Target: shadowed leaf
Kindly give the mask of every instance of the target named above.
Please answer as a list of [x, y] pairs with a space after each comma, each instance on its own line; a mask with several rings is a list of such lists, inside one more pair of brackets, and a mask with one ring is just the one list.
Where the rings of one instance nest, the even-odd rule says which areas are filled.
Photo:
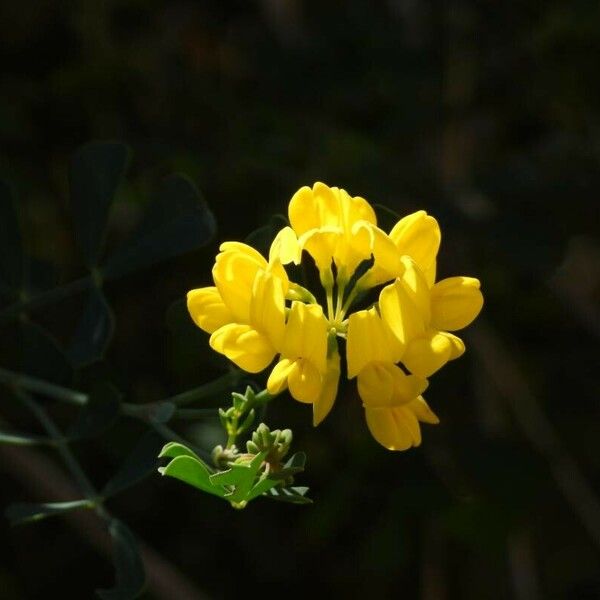
[[100, 258], [110, 208], [118, 187], [127, 167], [130, 152], [126, 145], [116, 142], [91, 142], [80, 148], [72, 159], [69, 179], [71, 195], [71, 204], [77, 241], [83, 255], [85, 263], [88, 267], [94, 267]]
[[206, 244], [215, 233], [215, 221], [211, 212], [191, 180], [181, 175], [173, 175], [163, 182], [158, 198], [149, 206], [140, 226], [131, 239], [106, 262], [104, 272], [107, 277], [121, 276], [132, 271], [150, 266], [158, 262], [177, 256]]
[[89, 291], [86, 306], [77, 326], [69, 347], [68, 354], [72, 364], [77, 368], [91, 363], [103, 357], [114, 331], [114, 319], [111, 307], [108, 304], [101, 289], [94, 287]]
[[113, 495], [127, 488], [148, 476], [156, 470], [158, 453], [163, 444], [163, 440], [161, 436], [153, 431], [148, 431], [138, 442], [129, 455], [115, 474], [107, 483], [104, 488], [102, 494], [108, 496]]
[[116, 579], [114, 588], [103, 590], [97, 590], [98, 596], [103, 600], [130, 600], [139, 596], [143, 590], [145, 583], [145, 571], [137, 541], [128, 527], [118, 519], [112, 519], [109, 526], [109, 531], [113, 541], [113, 561], [115, 569]]

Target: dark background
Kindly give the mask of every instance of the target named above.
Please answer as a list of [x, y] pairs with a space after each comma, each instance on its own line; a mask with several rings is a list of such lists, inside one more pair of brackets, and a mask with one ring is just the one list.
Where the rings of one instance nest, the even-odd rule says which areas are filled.
[[[335, 597], [478, 598], [600, 598], [600, 452], [598, 354], [600, 279], [598, 230], [600, 175], [600, 9], [597, 2], [388, 2], [276, 0], [216, 2], [108, 0], [101, 2], [5, 2], [0, 9], [0, 176], [14, 183], [28, 252], [55, 265], [57, 280], [67, 282], [84, 272], [71, 229], [67, 180], [69, 156], [89, 139], [120, 139], [132, 146], [134, 159], [111, 216], [109, 247], [130, 232], [157, 181], [176, 170], [193, 178], [218, 220], [218, 236], [202, 249], [107, 285], [106, 292], [116, 316], [116, 333], [104, 361], [74, 375], [71, 384], [109, 376], [133, 403], [157, 400], [208, 380], [224, 371], [224, 362], [206, 350], [207, 337], [179, 317], [165, 318], [168, 307], [191, 288], [209, 284], [211, 264], [221, 240], [243, 239], [275, 213], [282, 213], [296, 188], [320, 179], [404, 214], [422, 207], [439, 219], [443, 235], [439, 277], [465, 273], [481, 279], [486, 303], [478, 322], [467, 331], [467, 354], [433, 377], [426, 398], [442, 420], [438, 427], [423, 426], [423, 447], [403, 453], [388, 453], [370, 438], [354, 388], [342, 389], [333, 413], [319, 429], [311, 429], [309, 409], [282, 396], [269, 407], [268, 424], [294, 428], [296, 448], [306, 450], [309, 461], [301, 482], [311, 486], [312, 507], [288, 506], [261, 499], [242, 512], [172, 481], [153, 476], [113, 500], [108, 506], [208, 597], [324, 593]], [[60, 518], [14, 528], [0, 522], [0, 598], [86, 598], [112, 582], [112, 566], [83, 531]], [[100, 439], [77, 448], [92, 480], [102, 482], [142, 432], [137, 424], [124, 420]], [[36, 493], [36, 479], [1, 466], [0, 502], [54, 500]], [[71, 334], [76, 298], [34, 316], [61, 341]], [[187, 437], [209, 446], [217, 423], [209, 421], [176, 426]], [[6, 357], [8, 333], [0, 331]]]

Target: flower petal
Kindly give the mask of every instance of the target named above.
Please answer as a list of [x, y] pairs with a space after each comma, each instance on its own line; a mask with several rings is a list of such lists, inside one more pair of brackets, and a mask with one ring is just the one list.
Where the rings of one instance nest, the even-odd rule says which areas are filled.
[[187, 307], [190, 315], [198, 327], [209, 333], [213, 333], [217, 329], [233, 320], [233, 316], [231, 312], [224, 303], [216, 287], [207, 287], [190, 290], [187, 295]]
[[427, 274], [428, 284], [432, 285], [435, 278], [435, 263], [441, 240], [441, 232], [436, 219], [428, 215], [425, 211], [421, 210], [404, 217], [394, 227], [390, 233], [390, 237], [396, 245], [400, 253], [411, 257], [423, 272]]
[[419, 421], [430, 424], [439, 424], [439, 418], [435, 414], [430, 408], [425, 400], [422, 396], [419, 396], [413, 400], [407, 407], [411, 409]]
[[454, 347], [452, 340], [445, 335], [434, 330], [430, 329], [421, 336], [412, 340], [408, 345], [402, 361], [410, 372], [421, 377], [428, 377], [437, 371], [453, 357]]
[[425, 312], [424, 307], [417, 305], [414, 300], [415, 296], [401, 279], [400, 279], [382, 289], [379, 298], [379, 306], [382, 318], [400, 344], [404, 347], [411, 341], [425, 332], [426, 328]]
[[340, 356], [336, 349], [327, 361], [327, 370], [323, 379], [322, 388], [319, 396], [313, 405], [313, 426], [316, 426], [323, 421], [333, 407], [337, 394], [340, 372]]
[[296, 361], [283, 358], [279, 361], [272, 370], [267, 382], [267, 390], [269, 394], [276, 395], [287, 389], [287, 381], [290, 374], [293, 369], [296, 368]]
[[440, 281], [434, 285], [431, 291], [432, 326], [439, 330], [450, 331], [458, 330], [467, 326], [477, 317], [483, 305], [483, 298], [480, 288], [480, 283], [478, 279], [469, 277], [452, 277]]
[[375, 307], [370, 309], [358, 311], [350, 315], [348, 323], [347, 338], [347, 350], [348, 378], [354, 378], [368, 364], [372, 362], [389, 363], [397, 363], [402, 355], [404, 347], [392, 333], [384, 321], [379, 316]]
[[324, 374], [327, 369], [327, 343], [328, 321], [324, 318], [322, 307], [316, 304], [308, 305], [294, 300], [291, 307], [285, 329], [285, 333], [282, 348], [282, 356], [293, 359], [298, 358], [309, 360], [320, 373]]
[[285, 301], [283, 287], [281, 279], [264, 271], [258, 271], [253, 284], [250, 306], [249, 322], [254, 328], [267, 336], [274, 348], [281, 349], [285, 328]]
[[224, 355], [242, 369], [251, 373], [258, 373], [267, 367], [273, 359], [276, 353], [268, 338], [247, 324], [230, 323], [221, 327], [212, 334], [209, 343], [214, 350]]
[[296, 362], [296, 368], [290, 370], [288, 377], [288, 385], [290, 393], [296, 400], [305, 403], [314, 403], [318, 400], [321, 393], [323, 381], [323, 376], [310, 360], [300, 359]]
[[367, 424], [372, 435], [380, 444], [390, 450], [406, 450], [414, 445], [414, 438], [410, 428], [405, 424], [402, 418], [395, 415], [398, 409], [388, 408], [373, 408], [366, 406], [365, 413]]

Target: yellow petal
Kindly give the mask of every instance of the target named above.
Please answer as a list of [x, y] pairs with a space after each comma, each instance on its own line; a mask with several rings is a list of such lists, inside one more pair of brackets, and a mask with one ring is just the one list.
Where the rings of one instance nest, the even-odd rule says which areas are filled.
[[249, 323], [258, 331], [266, 335], [274, 348], [281, 349], [285, 328], [285, 298], [281, 279], [264, 271], [259, 271], [256, 275], [253, 286], [250, 306]]
[[233, 315], [225, 305], [216, 287], [204, 287], [189, 291], [187, 295], [187, 307], [190, 315], [198, 327], [209, 333], [213, 333], [217, 329], [233, 320]]
[[413, 375], [407, 375], [397, 366], [390, 363], [370, 363], [359, 373], [357, 381], [359, 394], [365, 406], [376, 407], [396, 407], [410, 403], [425, 390], [428, 384], [427, 380]]
[[324, 227], [319, 229], [312, 229], [303, 234], [299, 239], [299, 246], [302, 250], [306, 250], [314, 260], [316, 265], [320, 272], [328, 271], [331, 267], [334, 257], [342, 239], [342, 233], [339, 228], [329, 227]]
[[[382, 445], [390, 450], [405, 450], [420, 443], [420, 432], [418, 423], [413, 414], [414, 420], [410, 419], [410, 411], [403, 411], [402, 407], [398, 408], [377, 408], [365, 407], [365, 415], [369, 429], [374, 438]], [[418, 431], [418, 436], [415, 436], [415, 430]]]
[[360, 219], [376, 224], [376, 217], [372, 208], [364, 198], [358, 197], [351, 197], [346, 191], [317, 182], [312, 189], [306, 186], [297, 191], [290, 201], [288, 213], [291, 225], [298, 236], [312, 229], [317, 229], [328, 226], [339, 227], [349, 232], [353, 224]]
[[316, 304], [308, 305], [294, 300], [291, 307], [286, 325], [282, 351], [282, 355], [288, 358], [301, 358], [310, 361], [319, 372], [325, 374], [327, 367], [327, 344], [328, 322], [325, 318], [321, 306]]
[[436, 220], [425, 212], [421, 210], [405, 217], [396, 224], [390, 233], [390, 237], [396, 245], [400, 253], [410, 256], [424, 273], [429, 273], [429, 284], [432, 285], [435, 277], [435, 262], [441, 239], [441, 234], [439, 226]]
[[354, 224], [352, 231], [353, 235], [352, 242], [362, 260], [367, 259], [372, 255], [374, 259], [373, 267], [361, 278], [357, 285], [361, 288], [369, 288], [394, 279], [403, 273], [404, 267], [401, 261], [401, 255], [392, 240], [379, 228], [365, 221], [360, 221]]
[[404, 347], [411, 341], [425, 332], [426, 326], [426, 315], [420, 306], [415, 303], [415, 296], [401, 279], [398, 280], [382, 289], [379, 298], [379, 306], [382, 318], [400, 344]]
[[283, 264], [290, 264], [288, 263], [300, 264], [301, 249], [295, 231], [290, 227], [283, 227], [277, 234], [270, 248], [269, 255], [269, 263], [273, 263], [277, 259]]
[[220, 328], [213, 333], [209, 341], [211, 347], [216, 351], [223, 354], [243, 370], [252, 373], [260, 372], [268, 366], [273, 359], [276, 353], [268, 338], [248, 325], [231, 323]]
[[340, 356], [336, 349], [327, 361], [327, 370], [323, 379], [322, 388], [318, 398], [313, 405], [313, 426], [317, 426], [328, 414], [332, 408], [336, 398], [340, 374]]
[[270, 375], [267, 382], [267, 390], [269, 394], [276, 395], [287, 389], [287, 381], [290, 373], [296, 366], [296, 361], [287, 359], [281, 359], [275, 366]]
[[404, 347], [391, 333], [389, 329], [379, 316], [376, 309], [372, 307], [371, 309], [359, 311], [351, 314], [348, 321], [347, 340], [347, 352], [348, 378], [353, 378], [368, 364], [372, 362], [389, 363], [397, 363], [402, 355]]
[[321, 392], [323, 380], [323, 376], [310, 360], [300, 359], [295, 362], [295, 368], [291, 369], [288, 376], [288, 385], [290, 393], [296, 400], [305, 403], [313, 403], [317, 401]]
[[407, 406], [415, 415], [419, 421], [424, 422], [430, 424], [439, 424], [439, 419], [431, 409], [425, 400], [422, 396], [418, 396]]
[[470, 324], [478, 315], [483, 305], [483, 298], [480, 288], [480, 280], [469, 277], [452, 277], [440, 281], [434, 285], [431, 291], [432, 326], [437, 329], [447, 331], [453, 331], [461, 329]]
[[408, 256], [402, 256], [401, 261], [404, 267], [403, 273], [400, 278], [408, 295], [413, 301], [423, 316], [424, 323], [427, 325], [431, 318], [431, 291], [422, 271], [416, 263]]
[[423, 377], [428, 377], [438, 370], [451, 359], [453, 352], [453, 345], [450, 339], [434, 330], [429, 330], [420, 337], [413, 339], [408, 345], [402, 361], [411, 373]]
[[394, 394], [395, 385], [393, 369], [398, 369], [392, 363], [370, 363], [361, 370], [358, 375], [357, 382], [358, 391], [364, 405], [376, 407], [387, 406], [391, 405]]
[[268, 266], [267, 262], [256, 250], [245, 244], [234, 242], [227, 242], [221, 245], [221, 252], [217, 255], [215, 264], [212, 272], [214, 281], [225, 304], [233, 314], [237, 322], [247, 323], [249, 318], [249, 308], [255, 276], [259, 270], [266, 270]]

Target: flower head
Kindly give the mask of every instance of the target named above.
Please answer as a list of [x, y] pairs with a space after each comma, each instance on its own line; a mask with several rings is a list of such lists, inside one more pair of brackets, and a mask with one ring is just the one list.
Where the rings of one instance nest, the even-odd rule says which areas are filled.
[[[368, 427], [376, 440], [390, 450], [402, 450], [421, 444], [420, 422], [434, 424], [439, 421], [422, 396], [431, 375], [464, 352], [464, 343], [452, 332], [463, 328], [475, 319], [484, 304], [478, 280], [470, 277], [452, 277], [436, 282], [437, 256], [442, 235], [437, 221], [422, 210], [400, 219], [388, 234], [378, 227], [374, 210], [364, 198], [350, 196], [345, 190], [317, 183], [312, 187], [301, 187], [289, 203], [289, 226], [283, 228], [274, 238], [268, 259], [246, 244], [231, 242], [222, 244], [213, 269], [213, 285], [188, 292], [188, 309], [196, 325], [211, 334], [210, 346], [247, 372], [257, 373], [274, 364], [267, 381], [267, 390], [274, 395], [287, 390], [295, 400], [313, 405], [313, 422], [316, 426], [326, 417], [335, 402], [341, 373], [340, 345], [346, 345], [347, 378], [356, 380]], [[307, 253], [317, 267], [326, 302], [321, 306], [311, 291], [289, 279], [285, 265], [300, 264]], [[370, 296], [372, 305], [363, 306]]]

